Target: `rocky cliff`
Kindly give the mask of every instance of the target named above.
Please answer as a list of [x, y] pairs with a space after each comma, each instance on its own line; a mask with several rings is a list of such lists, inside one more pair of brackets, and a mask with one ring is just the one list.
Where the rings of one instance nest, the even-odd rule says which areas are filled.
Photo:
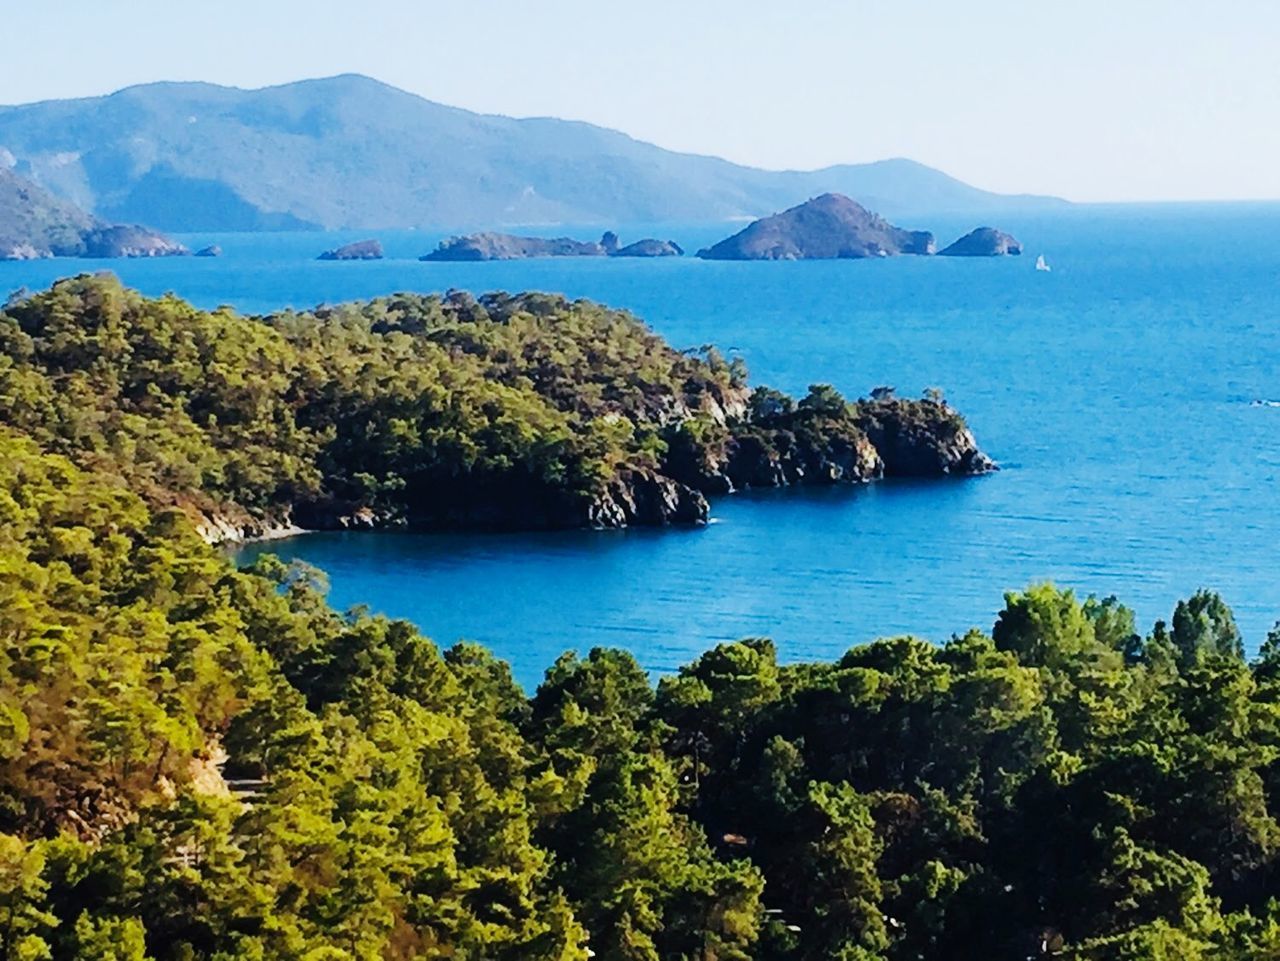
[[848, 403], [830, 387], [816, 386], [800, 402], [763, 387], [752, 393], [745, 415], [720, 425], [695, 420], [685, 421], [668, 432], [665, 470], [686, 485], [710, 495], [751, 488], [864, 483], [888, 476], [933, 477], [982, 474], [998, 468], [980, 449], [960, 414], [940, 399], [902, 400], [893, 397]]
[[828, 193], [780, 213], [755, 221], [739, 233], [697, 253], [700, 258], [718, 260], [774, 260], [863, 258], [904, 254], [932, 254], [935, 248], [933, 235], [926, 231], [913, 231], [897, 227], [844, 195]]
[[948, 475], [971, 475], [987, 473], [997, 469], [996, 463], [981, 450], [960, 413], [941, 400], [908, 400], [889, 398], [876, 401], [865, 401], [855, 405], [853, 414], [856, 424], [876, 449], [882, 461], [885, 476], [912, 477], [938, 477]]

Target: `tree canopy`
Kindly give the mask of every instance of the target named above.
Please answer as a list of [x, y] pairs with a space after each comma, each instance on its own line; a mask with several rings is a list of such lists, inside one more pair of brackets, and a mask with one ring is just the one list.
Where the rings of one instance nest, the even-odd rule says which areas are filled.
[[203, 542], [180, 510], [152, 508], [109, 473], [89, 473], [5, 430], [0, 444], [0, 726], [0, 959], [452, 958], [499, 959], [913, 959], [922, 957], [1268, 958], [1280, 950], [1274, 886], [1280, 839], [1273, 798], [1280, 779], [1280, 690], [1272, 644], [1250, 665], [1221, 597], [1202, 591], [1144, 637], [1115, 599], [1083, 600], [1045, 583], [1010, 595], [990, 637], [975, 631], [938, 645], [901, 637], [853, 648], [836, 663], [785, 664], [765, 639], [719, 645], [655, 687], [625, 651], [565, 654], [527, 697], [504, 664], [473, 644], [442, 651], [407, 624], [328, 608], [320, 573], [267, 558], [242, 571]]
[[10, 302], [0, 314], [0, 422], [88, 469], [115, 475], [153, 506], [181, 508], [211, 531], [297, 522], [309, 527], [406, 525], [455, 528], [608, 526], [706, 519], [705, 495], [743, 486], [869, 480], [884, 467], [866, 431], [901, 425], [916, 446], [946, 445], [963, 426], [962, 418], [939, 400], [852, 406], [830, 386], [816, 385], [799, 404], [763, 387], [751, 398], [741, 360], [727, 361], [712, 347], [691, 353], [676, 350], [627, 313], [547, 294], [401, 294], [306, 312], [247, 319], [227, 309], [202, 311], [172, 295], [148, 299], [104, 275], [59, 281], [49, 290]]

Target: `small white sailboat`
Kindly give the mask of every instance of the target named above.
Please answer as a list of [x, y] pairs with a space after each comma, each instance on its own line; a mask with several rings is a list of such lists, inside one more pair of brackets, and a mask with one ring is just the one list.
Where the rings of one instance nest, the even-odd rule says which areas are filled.
[[1052, 268], [1047, 263], [1043, 254], [1042, 254], [1037, 257], [1035, 264], [1035, 270], [1043, 272], [1050, 272]]

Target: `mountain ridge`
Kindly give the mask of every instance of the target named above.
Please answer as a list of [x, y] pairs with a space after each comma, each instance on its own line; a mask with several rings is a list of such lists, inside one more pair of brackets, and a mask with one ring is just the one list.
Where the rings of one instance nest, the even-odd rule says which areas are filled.
[[838, 191], [890, 216], [930, 213], [970, 213], [1064, 204], [1054, 198], [989, 193], [906, 158], [830, 166], [814, 171], [757, 169], [712, 156], [671, 151], [588, 121], [483, 114], [435, 102], [358, 73], [248, 89], [191, 80], [134, 85], [104, 96], [0, 107], [0, 162], [103, 218], [144, 222], [170, 231], [329, 228], [487, 227], [539, 222], [613, 223], [747, 220], [789, 207], [803, 197]]

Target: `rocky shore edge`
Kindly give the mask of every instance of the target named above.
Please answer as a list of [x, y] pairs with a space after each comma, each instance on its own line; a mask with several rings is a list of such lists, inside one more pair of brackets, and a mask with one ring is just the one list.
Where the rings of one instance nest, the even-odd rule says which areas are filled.
[[417, 491], [395, 508], [325, 499], [298, 503], [279, 516], [264, 519], [236, 509], [198, 512], [196, 523], [200, 535], [210, 544], [236, 544], [274, 540], [312, 532], [353, 530], [482, 531], [606, 529], [702, 525], [710, 519], [710, 498], [752, 489], [863, 484], [894, 477], [936, 478], [976, 476], [1000, 469], [981, 448], [960, 414], [941, 399], [907, 400], [886, 396], [848, 404], [830, 388], [815, 387], [800, 403], [764, 387], [753, 392], [739, 414], [691, 417], [670, 424], [665, 436], [667, 453], [660, 466], [623, 466], [595, 492], [543, 489], [513, 481]]

